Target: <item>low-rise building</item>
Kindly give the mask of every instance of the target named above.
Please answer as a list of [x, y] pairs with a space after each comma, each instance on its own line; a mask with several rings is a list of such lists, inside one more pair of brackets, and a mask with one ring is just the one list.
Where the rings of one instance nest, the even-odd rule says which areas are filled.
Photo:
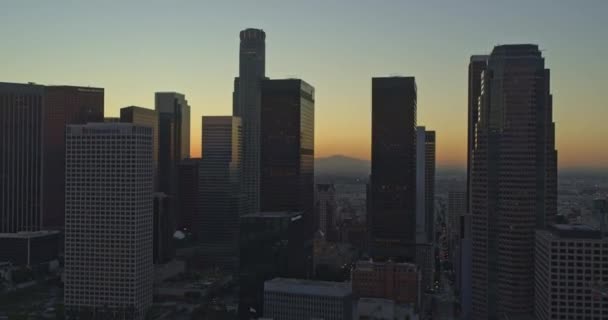
[[409, 303], [418, 306], [420, 301], [421, 275], [420, 269], [415, 264], [407, 263], [396, 263], [391, 261], [385, 262], [363, 261], [358, 261], [351, 273], [353, 291], [353, 295], [357, 298], [379, 298], [393, 300], [397, 303]]
[[415, 307], [410, 304], [397, 304], [395, 301], [387, 299], [371, 298], [360, 298], [356, 304], [356, 313], [354, 319], [359, 320], [417, 320], [418, 316], [415, 311]]
[[344, 282], [335, 282], [306, 280], [279, 278], [264, 282], [264, 318], [287, 320], [316, 319], [333, 320], [352, 319], [353, 304], [352, 295], [352, 289], [350, 283]]
[[10, 262], [15, 266], [34, 266], [51, 262], [57, 258], [59, 254], [60, 242], [60, 235], [59, 231], [34, 231], [32, 232], [0, 233], [0, 261], [5, 261]]

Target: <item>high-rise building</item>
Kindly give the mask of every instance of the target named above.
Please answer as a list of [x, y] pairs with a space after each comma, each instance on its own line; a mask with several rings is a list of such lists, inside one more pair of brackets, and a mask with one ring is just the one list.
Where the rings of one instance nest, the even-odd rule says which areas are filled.
[[466, 192], [458, 190], [449, 190], [448, 193], [447, 220], [447, 234], [449, 249], [453, 259], [455, 254], [454, 250], [460, 238], [460, 230], [461, 226], [460, 223], [461, 217], [467, 213], [466, 208], [467, 207]]
[[433, 243], [435, 238], [434, 221], [434, 200], [435, 170], [435, 131], [427, 131], [425, 127], [420, 126], [416, 128], [416, 213], [417, 243]]
[[312, 267], [312, 240], [314, 232], [313, 222], [314, 200], [314, 88], [302, 80], [296, 79], [287, 79], [283, 80], [264, 80], [261, 84], [261, 134], [260, 163], [261, 167], [260, 184], [260, 207], [262, 212], [272, 212], [281, 211], [302, 212], [305, 226], [305, 231], [301, 240], [305, 244], [306, 249], [301, 252], [300, 262], [301, 272], [290, 276], [296, 278], [304, 278], [310, 275]]
[[314, 206], [315, 214], [315, 229], [320, 230], [328, 241], [337, 241], [338, 237], [338, 232], [336, 228], [337, 211], [336, 194], [336, 190], [334, 184], [316, 184], [315, 201], [315, 208]]
[[455, 250], [456, 261], [454, 262], [455, 280], [455, 289], [458, 290], [459, 294], [461, 309], [461, 319], [471, 319], [472, 305], [472, 245], [471, 215], [467, 213], [468, 214], [461, 215], [459, 221], [459, 230], [458, 234], [459, 238]]
[[257, 318], [264, 314], [264, 282], [279, 277], [291, 277], [301, 271], [301, 263], [300, 258], [304, 248], [301, 240], [305, 230], [303, 222], [303, 216], [301, 212], [265, 212], [254, 214], [248, 214], [241, 216], [240, 223], [239, 286], [239, 319], [246, 319]]
[[165, 193], [170, 196], [174, 196], [178, 193], [177, 186], [177, 167], [180, 161], [190, 157], [190, 107], [183, 94], [172, 92], [157, 92], [155, 95], [155, 109], [158, 114], [159, 120], [159, 155], [158, 159], [159, 165], [159, 191]]
[[481, 92], [482, 75], [487, 66], [488, 55], [473, 55], [470, 59], [468, 70], [468, 115], [467, 150], [467, 187], [466, 185], [467, 212], [470, 212], [470, 207], [471, 193], [470, 195], [471, 181], [472, 158], [475, 140], [475, 130], [478, 118], [479, 99]]
[[266, 35], [263, 30], [250, 28], [240, 32], [239, 71], [239, 75], [234, 82], [233, 105], [233, 116], [241, 118], [243, 129], [243, 186], [246, 195], [245, 208], [245, 213], [255, 213], [259, 211], [260, 205], [260, 172], [261, 96], [261, 82], [265, 77], [265, 41]]
[[201, 258], [207, 266], [219, 267], [225, 270], [236, 271], [238, 267], [238, 259], [239, 219], [242, 214], [245, 198], [241, 184], [242, 166], [242, 126], [240, 118], [229, 116], [204, 116], [202, 120], [202, 144], [203, 156], [200, 162], [198, 207], [199, 211], [196, 216], [193, 231], [200, 242]]
[[129, 106], [120, 109], [120, 122], [130, 123], [153, 128], [154, 132], [154, 152], [153, 156], [154, 166], [154, 191], [158, 190], [158, 167], [159, 145], [159, 122], [158, 111], [136, 106]]
[[68, 86], [46, 86], [46, 108], [44, 130], [44, 192], [43, 227], [49, 229], [63, 229], [65, 217], [65, 134], [66, 125], [73, 124], [84, 124], [88, 122], [103, 122], [104, 116], [104, 88], [99, 88]]
[[554, 124], [552, 120], [552, 99], [549, 88], [549, 72], [537, 45], [503, 45], [495, 47], [487, 61], [487, 68], [482, 74], [478, 119], [475, 129], [475, 140], [472, 157], [471, 182], [471, 199], [473, 254], [473, 281], [473, 319], [493, 319], [531, 315], [534, 310], [534, 229], [542, 229], [552, 222], [556, 213], [556, 197], [557, 153], [554, 146]]
[[555, 225], [549, 229], [536, 231], [535, 262], [535, 296], [534, 303], [536, 320], [562, 319], [572, 320], [579, 319], [599, 320], [608, 318], [608, 237], [602, 235], [600, 231], [585, 225]]
[[0, 83], [0, 233], [12, 233], [22, 231], [37, 231], [42, 227], [43, 199], [43, 168], [45, 105], [45, 90], [43, 86], [31, 84]]
[[180, 191], [176, 198], [177, 202], [176, 206], [177, 212], [173, 219], [177, 229], [191, 233], [195, 240], [196, 240], [200, 232], [196, 230], [196, 220], [199, 216], [199, 199], [200, 195], [199, 188], [199, 178], [201, 163], [201, 158], [190, 158], [179, 161], [177, 172], [178, 182], [178, 189]]
[[173, 234], [175, 230], [173, 226], [174, 221], [170, 211], [170, 203], [171, 199], [164, 193], [157, 192], [153, 194], [153, 260], [154, 264], [163, 264], [171, 261], [174, 256], [175, 250], [173, 238]]
[[293, 320], [310, 319], [340, 320], [353, 318], [353, 307], [352, 290], [350, 284], [346, 282], [340, 282], [318, 281], [295, 279], [275, 278], [264, 283], [264, 317], [271, 319]]
[[141, 320], [152, 302], [153, 264], [153, 128], [124, 123], [92, 123], [84, 125], [69, 125], [66, 130], [66, 213], [65, 236], [65, 304], [67, 312], [109, 319], [111, 315]]
[[294, 79], [262, 81], [261, 143], [261, 166], [260, 201], [261, 211], [301, 211], [310, 216], [307, 220], [311, 222], [314, 199], [314, 88], [302, 80]]
[[370, 192], [371, 199], [368, 225], [370, 226], [371, 250], [372, 257], [383, 259], [392, 258], [411, 262], [415, 260], [416, 228], [416, 123], [417, 91], [414, 77], [372, 78], [372, 142]]

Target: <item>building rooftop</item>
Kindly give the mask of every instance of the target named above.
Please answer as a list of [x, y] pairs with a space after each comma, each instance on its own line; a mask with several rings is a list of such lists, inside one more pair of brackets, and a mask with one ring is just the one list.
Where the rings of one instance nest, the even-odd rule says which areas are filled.
[[298, 279], [278, 278], [264, 282], [264, 291], [278, 292], [292, 294], [322, 296], [341, 297], [350, 296], [352, 293], [351, 283], [347, 282], [339, 282], [319, 281]]
[[555, 224], [551, 226], [550, 231], [555, 235], [559, 237], [566, 238], [572, 238], [595, 239], [600, 239], [602, 236], [601, 231], [595, 228], [588, 225], [582, 224]]
[[26, 231], [14, 233], [0, 233], [0, 238], [4, 238], [4, 239], [8, 238], [19, 239], [28, 239], [40, 237], [43, 237], [51, 235], [56, 235], [60, 233], [59, 231], [55, 230], [44, 230], [42, 231]]
[[295, 211], [277, 211], [275, 212], [261, 212], [243, 215], [242, 218], [285, 218], [289, 217], [293, 218], [294, 217], [301, 216], [303, 212]]
[[391, 264], [395, 266], [396, 267], [401, 267], [410, 268], [412, 272], [416, 272], [418, 268], [416, 264], [410, 263], [396, 263], [391, 261], [385, 262], [376, 262], [372, 260], [361, 260], [356, 262], [355, 268], [358, 269], [368, 269], [372, 270], [375, 266], [379, 266]]

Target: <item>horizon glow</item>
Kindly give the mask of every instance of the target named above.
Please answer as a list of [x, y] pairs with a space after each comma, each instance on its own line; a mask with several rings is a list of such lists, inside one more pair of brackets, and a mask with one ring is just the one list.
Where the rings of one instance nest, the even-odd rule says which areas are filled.
[[452, 2], [429, 1], [421, 2], [410, 1], [356, 2], [343, 0], [296, 2], [272, 0], [261, 2], [227, 1], [212, 4], [199, 1], [108, 1], [97, 3], [66, 1], [41, 2], [8, 0], [3, 2], [0, 18], [2, 81], [93, 86], [105, 88], [105, 116], [117, 116], [121, 107], [135, 105], [153, 108], [155, 91], [176, 91], [185, 94], [191, 106], [191, 156], [200, 156], [201, 120], [202, 115], [231, 115], [233, 78], [238, 74], [238, 32], [248, 27], [265, 29], [266, 35], [266, 75], [272, 78], [299, 77], [314, 86], [316, 93], [315, 157], [324, 157], [337, 154], [369, 160], [371, 133], [371, 78], [375, 76], [400, 75], [415, 76], [418, 88], [418, 124], [437, 132], [437, 157], [439, 166], [461, 167], [466, 165], [467, 69], [470, 55], [489, 53], [495, 44], [516, 43], [537, 43], [544, 52], [546, 67], [550, 69], [559, 167], [608, 168], [607, 128], [608, 108], [603, 90], [606, 84], [608, 45], [606, 40], [608, 1], [588, 0], [583, 5], [569, 1], [511, 1], [502, 4], [475, 0]]

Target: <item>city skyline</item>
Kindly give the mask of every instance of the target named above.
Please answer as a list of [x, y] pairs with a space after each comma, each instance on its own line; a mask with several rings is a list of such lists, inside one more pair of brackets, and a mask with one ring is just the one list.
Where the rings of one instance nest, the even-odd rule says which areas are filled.
[[[259, 5], [244, 3], [218, 4], [211, 13], [201, 4], [184, 1], [170, 11], [158, 3], [145, 3], [149, 10], [139, 10], [142, 3], [69, 4], [71, 6], [41, 3], [32, 9], [28, 4], [13, 3], [0, 14], [3, 27], [0, 33], [8, 42], [0, 57], [4, 62], [4, 80], [10, 82], [35, 82], [47, 85], [58, 84], [85, 85], [106, 88], [106, 116], [118, 116], [120, 108], [131, 105], [153, 106], [155, 91], [174, 91], [184, 93], [192, 107], [191, 153], [194, 158], [200, 155], [200, 115], [229, 114], [232, 107], [233, 78], [238, 75], [238, 31], [250, 27], [263, 29], [267, 35], [267, 75], [271, 78], [304, 78], [317, 87], [317, 115], [315, 149], [317, 158], [337, 154], [366, 159], [370, 158], [371, 108], [371, 77], [396, 74], [416, 77], [419, 90], [419, 123], [437, 130], [437, 165], [466, 167], [467, 68], [470, 56], [486, 52], [498, 43], [536, 43], [543, 50], [553, 74], [551, 88], [554, 98], [556, 137], [560, 168], [579, 167], [608, 168], [608, 150], [599, 148], [607, 132], [601, 121], [608, 113], [602, 101], [602, 75], [608, 71], [601, 59], [608, 51], [608, 45], [594, 40], [601, 36], [602, 13], [608, 4], [598, 1], [589, 6], [541, 1], [526, 5], [473, 3], [443, 4], [391, 3], [381, 8], [368, 4], [348, 4], [349, 15], [341, 14], [346, 2], [314, 2], [303, 8], [296, 4], [270, 3]], [[235, 20], [224, 18], [251, 11], [247, 18]], [[174, 23], [157, 23], [161, 17]], [[306, 13], [316, 14], [310, 20]], [[452, 38], [460, 41], [438, 41]]]

